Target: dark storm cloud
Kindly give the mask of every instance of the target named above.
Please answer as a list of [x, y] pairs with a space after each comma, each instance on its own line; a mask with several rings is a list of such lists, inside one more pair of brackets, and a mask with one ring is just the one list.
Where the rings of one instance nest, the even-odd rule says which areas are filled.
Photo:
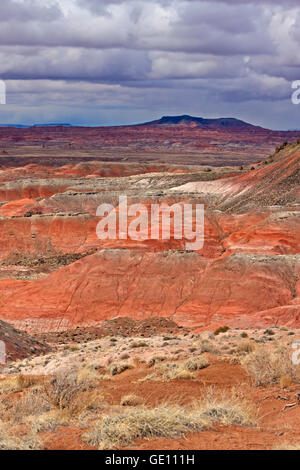
[[[85, 7], [81, 1], [58, 0], [43, 9], [35, 0], [25, 0], [18, 9], [16, 1], [6, 0], [3, 9], [4, 14], [0, 16], [0, 43], [10, 45], [25, 45], [82, 47], [93, 48], [110, 48], [114, 47], [135, 49], [219, 53], [231, 54], [238, 53], [261, 53], [261, 51], [271, 52], [272, 44], [264, 30], [266, 25], [264, 16], [257, 15], [257, 10], [247, 6], [236, 6], [233, 12], [231, 7], [213, 2], [191, 1], [134, 0], [125, 2], [119, 1], [84, 1]], [[110, 8], [108, 16], [97, 16], [92, 12], [101, 10]]]
[[[7, 81], [13, 113], [17, 113], [18, 98], [23, 107], [51, 105], [54, 115], [56, 106], [59, 116], [69, 106], [73, 108], [75, 103], [94, 118], [97, 113], [90, 108], [108, 110], [108, 122], [113, 109], [126, 110], [129, 119], [159, 114], [161, 109], [165, 113], [171, 108], [176, 112], [193, 112], [210, 114], [220, 108], [219, 114], [233, 115], [242, 112], [245, 119], [254, 115], [251, 107], [260, 102], [270, 107], [270, 103], [277, 103], [282, 110], [282, 103], [289, 100], [292, 80], [300, 79], [300, 0], [217, 0], [54, 0], [46, 2], [35, 0], [2, 0], [0, 14], [0, 77]], [[2, 115], [10, 109], [1, 107]], [[277, 119], [284, 124], [284, 116]]]

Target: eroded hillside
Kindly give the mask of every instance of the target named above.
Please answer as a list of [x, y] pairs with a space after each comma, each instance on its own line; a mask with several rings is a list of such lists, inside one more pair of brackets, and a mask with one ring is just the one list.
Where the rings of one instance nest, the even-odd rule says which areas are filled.
[[[255, 327], [276, 324], [300, 327], [299, 281], [300, 263], [299, 180], [300, 144], [285, 145], [270, 158], [252, 167], [239, 168], [231, 167], [220, 168], [161, 165], [154, 167], [123, 162], [116, 165], [98, 162], [48, 166], [31, 165], [4, 169], [1, 173], [0, 200], [1, 265], [0, 274], [0, 316], [7, 321], [33, 332], [96, 324], [103, 320], [119, 316], [126, 316], [138, 319], [156, 316], [170, 317], [179, 324], [195, 328], [205, 328], [224, 323], [234, 325]], [[119, 196], [126, 194], [130, 203], [143, 203], [147, 208], [151, 203], [205, 204], [205, 237], [203, 249], [193, 252], [185, 251], [186, 239], [178, 240], [173, 232], [170, 240], [98, 240], [95, 230], [100, 219], [96, 215], [97, 206], [104, 202], [118, 206]]]

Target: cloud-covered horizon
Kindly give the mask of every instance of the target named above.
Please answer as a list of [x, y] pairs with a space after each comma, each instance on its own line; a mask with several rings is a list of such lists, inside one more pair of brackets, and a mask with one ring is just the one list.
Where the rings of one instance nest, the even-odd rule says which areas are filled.
[[300, 0], [64, 0], [50, 0], [45, 4], [37, 0], [2, 0], [0, 15], [0, 76], [7, 84], [7, 106], [0, 106], [0, 123], [70, 122], [76, 124], [97, 125], [126, 124], [154, 119], [163, 114], [190, 114], [209, 117], [234, 116], [270, 128], [286, 129], [299, 127], [300, 107], [291, 104], [291, 81], [300, 79]]

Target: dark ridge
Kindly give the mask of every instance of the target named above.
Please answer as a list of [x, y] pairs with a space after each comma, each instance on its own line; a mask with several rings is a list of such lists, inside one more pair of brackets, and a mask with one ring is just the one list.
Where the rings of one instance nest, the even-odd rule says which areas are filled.
[[226, 118], [206, 119], [201, 117], [197, 117], [186, 115], [181, 115], [179, 116], [164, 116], [158, 120], [148, 122], [138, 125], [143, 126], [158, 126], [162, 125], [167, 126], [173, 126], [177, 125], [188, 126], [200, 127], [213, 129], [217, 128], [242, 129], [264, 129], [235, 118]]

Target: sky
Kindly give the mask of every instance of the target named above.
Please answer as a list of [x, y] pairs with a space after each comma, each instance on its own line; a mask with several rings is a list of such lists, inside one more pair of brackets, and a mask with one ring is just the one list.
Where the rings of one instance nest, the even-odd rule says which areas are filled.
[[70, 123], [76, 125], [119, 125], [143, 122], [167, 115], [187, 114], [209, 118], [220, 117], [234, 117], [272, 129], [300, 129], [300, 105], [291, 104], [292, 82], [300, 79], [300, 0], [46, 0], [1, 0], [0, 17], [0, 79], [6, 83], [6, 105], [0, 104], [0, 124]]

